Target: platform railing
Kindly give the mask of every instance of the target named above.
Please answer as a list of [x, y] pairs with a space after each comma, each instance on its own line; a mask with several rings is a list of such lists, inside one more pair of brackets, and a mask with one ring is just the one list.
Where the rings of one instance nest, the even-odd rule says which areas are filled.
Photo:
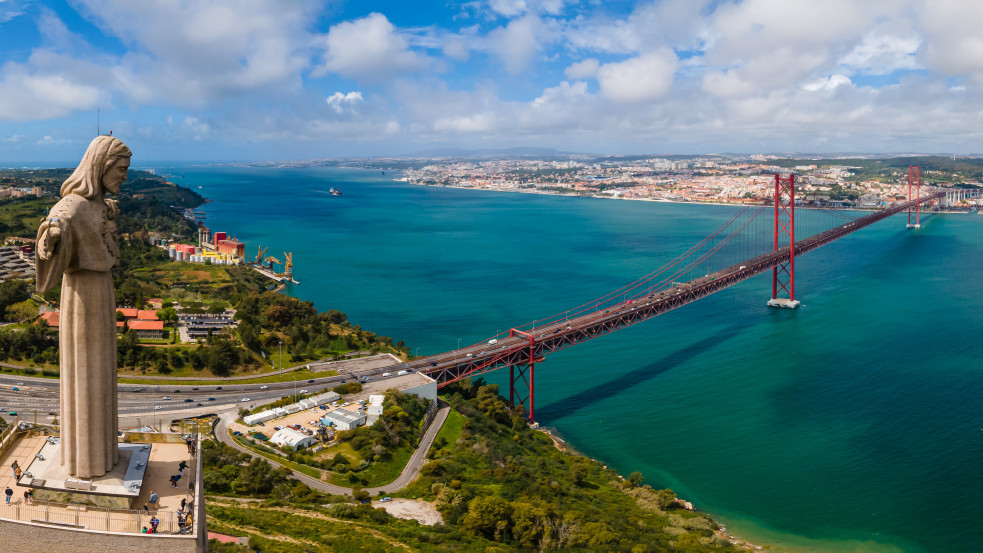
[[[21, 498], [7, 505], [0, 505], [0, 518], [4, 519], [45, 524], [66, 528], [83, 529], [115, 533], [142, 533], [145, 528], [149, 530], [155, 517], [158, 521], [156, 533], [165, 534], [181, 533], [182, 527], [179, 520], [178, 512], [171, 509], [146, 510], [131, 510], [41, 501], [27, 503]], [[193, 529], [187, 532], [192, 536], [195, 521], [193, 516], [186, 521], [185, 527]]]

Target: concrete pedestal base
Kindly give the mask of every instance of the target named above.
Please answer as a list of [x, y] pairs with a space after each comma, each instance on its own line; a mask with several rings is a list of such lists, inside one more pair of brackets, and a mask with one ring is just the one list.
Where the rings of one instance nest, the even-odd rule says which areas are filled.
[[119, 461], [110, 472], [102, 476], [89, 479], [75, 479], [69, 475], [61, 464], [61, 444], [58, 438], [49, 438], [35, 458], [25, 470], [18, 483], [22, 486], [34, 488], [36, 500], [125, 509], [132, 509], [140, 493], [151, 451], [151, 444], [128, 443], [119, 444]]
[[907, 223], [906, 228], [913, 228], [917, 229], [920, 228], [920, 224], [908, 224]]
[[777, 307], [787, 308], [792, 309], [797, 308], [801, 303], [797, 300], [792, 300], [785, 298], [772, 298], [767, 303], [768, 306]]

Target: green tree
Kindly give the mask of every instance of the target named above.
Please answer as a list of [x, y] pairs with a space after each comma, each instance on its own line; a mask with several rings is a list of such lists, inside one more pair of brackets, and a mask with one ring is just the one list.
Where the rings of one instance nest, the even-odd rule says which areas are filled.
[[172, 307], [167, 307], [161, 309], [156, 312], [158, 319], [167, 323], [175, 323], [178, 319], [178, 315], [176, 309]]
[[31, 298], [23, 301], [12, 304], [7, 307], [5, 311], [5, 318], [10, 321], [25, 322], [33, 319], [38, 316], [38, 305]]
[[500, 542], [507, 539], [507, 530], [511, 525], [512, 505], [506, 500], [500, 496], [475, 497], [468, 505], [468, 511], [459, 521], [461, 528], [472, 533]]
[[644, 481], [644, 477], [642, 473], [638, 471], [636, 471], [629, 474], [628, 481], [636, 487], [640, 487]]
[[28, 283], [23, 280], [16, 280], [14, 279], [0, 282], [0, 313], [4, 313], [8, 307], [16, 303], [27, 300], [30, 296], [28, 289]]

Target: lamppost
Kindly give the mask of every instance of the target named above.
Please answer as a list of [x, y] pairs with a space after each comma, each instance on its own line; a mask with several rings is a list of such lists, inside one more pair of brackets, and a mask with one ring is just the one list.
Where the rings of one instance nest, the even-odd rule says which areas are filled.
[[458, 338], [457, 343], [457, 349], [460, 349], [461, 338]]
[[153, 411], [152, 418], [151, 427], [152, 429], [155, 422], [155, 420], [157, 407], [156, 400], [157, 385], [153, 386]]
[[414, 357], [419, 357], [419, 351], [420, 347], [417, 347], [416, 349], [416, 353]]

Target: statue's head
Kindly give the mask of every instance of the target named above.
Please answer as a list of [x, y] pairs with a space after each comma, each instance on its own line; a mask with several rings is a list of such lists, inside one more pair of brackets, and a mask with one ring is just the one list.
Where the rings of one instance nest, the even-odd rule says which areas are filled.
[[102, 135], [95, 138], [90, 144], [80, 164], [72, 174], [63, 184], [61, 188], [61, 196], [65, 197], [70, 194], [78, 194], [88, 199], [92, 199], [103, 190], [115, 193], [119, 191], [119, 185], [125, 178], [131, 152], [127, 146], [116, 137]]

